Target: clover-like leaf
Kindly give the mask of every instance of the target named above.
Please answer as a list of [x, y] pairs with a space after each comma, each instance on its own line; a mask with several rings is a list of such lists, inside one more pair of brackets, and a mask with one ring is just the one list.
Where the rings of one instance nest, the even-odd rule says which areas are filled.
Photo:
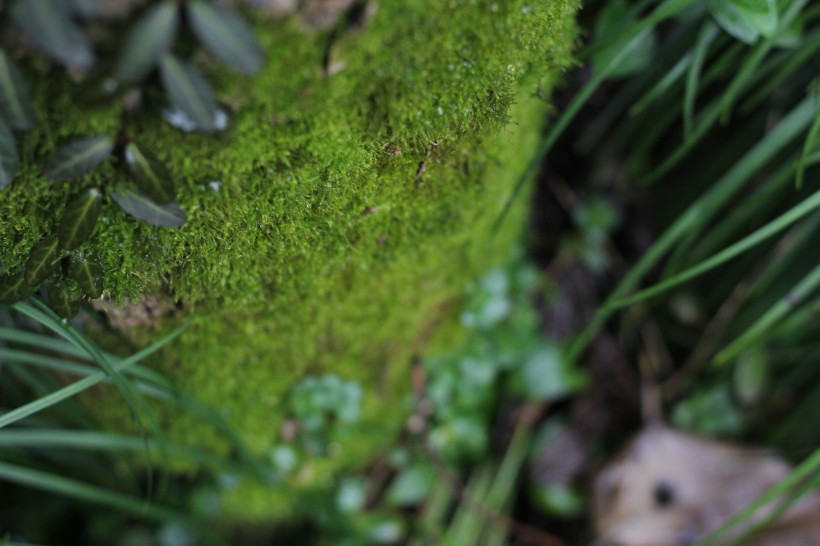
[[22, 274], [16, 275], [0, 275], [0, 302], [10, 305], [27, 297], [33, 293], [34, 288], [28, 284]]
[[706, 5], [717, 23], [728, 33], [744, 43], [753, 44], [761, 34], [767, 37], [773, 36], [777, 29], [778, 23], [778, 12], [775, 0], [708, 0]]
[[127, 38], [115, 70], [116, 76], [123, 81], [130, 82], [142, 79], [157, 63], [161, 55], [168, 51], [175, 38], [179, 22], [179, 9], [177, 3], [172, 1], [164, 1], [150, 9], [134, 26]]
[[124, 211], [135, 218], [151, 225], [162, 227], [181, 227], [187, 220], [186, 215], [176, 203], [158, 204], [126, 184], [118, 184], [110, 193], [112, 198], [120, 207]]
[[35, 286], [39, 284], [49, 276], [53, 270], [60, 256], [59, 238], [54, 235], [44, 239], [33, 248], [28, 259], [25, 270], [25, 279], [28, 284]]
[[114, 147], [114, 140], [107, 136], [95, 136], [76, 140], [58, 149], [46, 162], [43, 175], [53, 181], [66, 181], [80, 176], [89, 172], [98, 166], [104, 159], [110, 155]]
[[165, 163], [150, 150], [134, 142], [130, 142], [125, 148], [125, 160], [136, 181], [138, 188], [156, 202], [160, 204], [168, 203], [174, 199], [174, 188], [171, 174]]
[[188, 16], [194, 32], [202, 44], [210, 53], [229, 66], [243, 73], [250, 74], [258, 72], [264, 64], [264, 54], [252, 30], [242, 18], [232, 9], [201, 0], [192, 0], [187, 4]]
[[27, 39], [45, 54], [64, 65], [82, 69], [89, 68], [94, 62], [94, 54], [89, 40], [81, 27], [72, 20], [71, 6], [63, 0], [17, 0], [12, 4], [10, 12], [12, 19], [21, 30]]
[[60, 279], [59, 281], [51, 282], [47, 285], [47, 294], [50, 305], [57, 315], [67, 320], [73, 319], [79, 311], [80, 307], [80, 295], [78, 290], [70, 283]]
[[85, 295], [90, 299], [96, 299], [101, 296], [104, 288], [104, 271], [99, 261], [96, 257], [79, 256], [72, 256], [69, 268], [69, 274], [77, 283]]
[[777, 29], [778, 23], [778, 13], [776, 0], [729, 0], [733, 6], [753, 28], [765, 37], [769, 37], [773, 36]]
[[94, 231], [101, 208], [101, 192], [96, 188], [91, 188], [84, 191], [67, 204], [58, 229], [58, 235], [61, 246], [66, 249], [75, 249], [89, 238]]
[[0, 118], [0, 190], [12, 184], [18, 163], [18, 155], [14, 136], [10, 128]]
[[204, 78], [196, 68], [170, 54], [166, 53], [162, 57], [160, 63], [160, 74], [164, 88], [172, 103], [178, 107], [190, 117], [200, 131], [212, 131], [216, 128], [215, 121], [218, 110], [217, 104], [212, 91]]
[[30, 130], [34, 122], [34, 111], [29, 87], [20, 71], [6, 52], [0, 49], [0, 114], [9, 124], [13, 129], [24, 131]]

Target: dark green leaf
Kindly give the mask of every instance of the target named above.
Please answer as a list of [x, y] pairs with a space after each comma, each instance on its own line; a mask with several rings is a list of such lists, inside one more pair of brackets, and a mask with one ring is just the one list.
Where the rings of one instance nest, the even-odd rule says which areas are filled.
[[215, 118], [217, 114], [217, 105], [213, 93], [204, 78], [195, 67], [186, 63], [170, 54], [166, 54], [161, 59], [160, 68], [161, 77], [165, 90], [173, 104], [180, 108], [194, 123], [199, 131], [212, 131], [216, 128], [215, 123]]
[[[631, 49], [631, 54], [610, 71], [609, 76], [613, 78], [627, 76], [638, 72], [645, 68], [654, 57], [656, 46], [656, 38], [653, 31], [649, 30], [632, 38], [614, 41], [594, 55], [592, 59], [594, 70], [598, 73], [602, 72], [605, 66], [609, 66], [617, 55], [625, 49]], [[630, 27], [637, 22], [628, 2], [624, 0], [614, 0], [606, 4], [596, 21], [595, 28], [596, 42], [605, 42], [614, 34], [621, 29]]]
[[101, 207], [100, 199], [101, 195], [98, 189], [91, 188], [84, 191], [68, 203], [62, 217], [58, 230], [59, 241], [64, 249], [73, 249], [78, 247], [90, 237], [95, 228]]
[[73, 287], [62, 281], [53, 283], [49, 283], [47, 287], [47, 292], [50, 305], [57, 315], [68, 320], [73, 319], [79, 311], [80, 306], [79, 295], [78, 291], [73, 289]]
[[34, 114], [29, 87], [22, 74], [6, 52], [0, 49], [0, 113], [8, 122], [12, 128], [23, 131], [31, 130], [34, 122]]
[[101, 296], [104, 288], [103, 280], [104, 272], [102, 267], [97, 259], [93, 257], [80, 257], [74, 256], [71, 260], [69, 272], [71, 276], [78, 284], [81, 289], [89, 299], [96, 299]]
[[18, 156], [14, 136], [9, 127], [0, 118], [0, 190], [11, 184], [14, 178], [18, 163]]
[[229, 66], [244, 73], [250, 74], [258, 72], [264, 64], [264, 54], [251, 29], [239, 15], [232, 9], [216, 5], [200, 0], [194, 0], [188, 3], [188, 13], [191, 24], [195, 33], [203, 45], [209, 52]]
[[64, 181], [78, 177], [89, 172], [98, 166], [104, 159], [110, 155], [114, 147], [114, 142], [109, 136], [95, 136], [74, 141], [58, 149], [46, 162], [43, 175], [53, 181]]
[[65, 65], [79, 69], [89, 68], [94, 62], [94, 55], [90, 43], [83, 30], [71, 18], [70, 6], [63, 0], [16, 0], [11, 6], [11, 17], [27, 39], [45, 54]]
[[60, 256], [59, 247], [59, 241], [58, 236], [54, 235], [44, 239], [33, 248], [26, 265], [25, 274], [26, 282], [33, 286], [40, 284], [52, 271]]
[[746, 19], [730, 0], [708, 0], [706, 4], [715, 20], [727, 33], [741, 41], [748, 44], [752, 44], [759, 38], [759, 32]]
[[121, 209], [135, 218], [151, 225], [163, 227], [181, 227], [187, 220], [185, 214], [176, 203], [161, 205], [154, 202], [144, 195], [139, 193], [125, 184], [121, 184], [111, 191], [111, 196]]
[[125, 147], [125, 160], [137, 183], [138, 188], [156, 202], [162, 204], [168, 203], [174, 199], [174, 188], [170, 171], [162, 161], [152, 151], [132, 141]]
[[126, 82], [132, 82], [142, 79], [157, 63], [159, 57], [169, 49], [175, 37], [179, 21], [179, 9], [176, 2], [166, 1], [155, 6], [146, 13], [134, 26], [125, 42], [121, 55], [115, 70], [117, 77]]
[[23, 275], [7, 276], [0, 276], [0, 302], [10, 305], [27, 297], [34, 291], [33, 287], [26, 283]]

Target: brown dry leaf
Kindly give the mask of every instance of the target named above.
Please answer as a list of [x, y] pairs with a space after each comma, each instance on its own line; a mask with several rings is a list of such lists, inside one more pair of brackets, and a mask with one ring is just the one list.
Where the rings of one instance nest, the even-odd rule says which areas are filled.
[[[726, 521], [790, 474], [792, 468], [779, 458], [760, 450], [749, 449], [681, 433], [660, 425], [653, 425], [641, 432], [624, 451], [596, 477], [593, 504], [593, 518], [597, 537], [596, 546], [682, 546], [691, 545], [722, 526]], [[747, 546], [805, 546], [820, 545], [820, 494], [815, 493], [800, 500], [775, 523], [753, 539]], [[743, 526], [719, 544], [725, 544], [739, 536], [753, 524], [765, 518], [777, 506], [777, 502], [763, 508]]]

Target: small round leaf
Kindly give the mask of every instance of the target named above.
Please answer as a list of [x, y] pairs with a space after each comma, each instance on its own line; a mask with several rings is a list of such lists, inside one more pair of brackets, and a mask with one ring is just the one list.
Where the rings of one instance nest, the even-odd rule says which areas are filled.
[[213, 93], [205, 79], [195, 67], [167, 53], [162, 56], [160, 63], [160, 73], [164, 89], [173, 104], [180, 108], [195, 124], [200, 131], [210, 132], [216, 129], [215, 121], [218, 109]]
[[135, 142], [131, 142], [125, 148], [125, 158], [127, 166], [135, 178], [138, 188], [156, 202], [160, 204], [168, 203], [174, 199], [174, 187], [170, 171], [160, 158], [151, 151]]
[[97, 188], [90, 188], [81, 193], [68, 203], [62, 217], [58, 230], [59, 242], [64, 249], [73, 249], [78, 247], [92, 235], [97, 222], [101, 208], [100, 198], [101, 194]]
[[79, 311], [80, 305], [79, 293], [64, 281], [57, 282], [48, 284], [47, 288], [47, 292], [50, 305], [57, 315], [67, 320], [73, 319]]
[[44, 239], [33, 248], [28, 259], [25, 270], [25, 279], [28, 284], [35, 286], [39, 284], [48, 277], [53, 270], [60, 256], [59, 247], [59, 241], [58, 236], [54, 235]]
[[264, 54], [252, 30], [242, 18], [232, 9], [201, 0], [193, 0], [187, 4], [189, 19], [195, 33], [202, 44], [209, 52], [227, 65], [243, 73], [250, 74], [258, 72], [264, 64]]
[[91, 171], [110, 155], [114, 147], [114, 142], [109, 136], [95, 136], [76, 140], [58, 149], [46, 162], [44, 169], [44, 176], [53, 181], [66, 181], [83, 175]]
[[186, 215], [176, 203], [170, 203], [162, 205], [158, 204], [143, 194], [136, 191], [131, 187], [125, 184], [118, 184], [111, 192], [111, 196], [121, 209], [135, 218], [148, 224], [161, 227], [181, 227], [187, 220]]
[[123, 81], [130, 82], [139, 80], [146, 76], [157, 63], [161, 55], [169, 50], [175, 38], [179, 22], [179, 9], [176, 2], [166, 1], [153, 7], [136, 23], [126, 39], [120, 58], [115, 69], [116, 76]]
[[8, 275], [0, 276], [0, 302], [10, 305], [27, 297], [34, 291], [34, 287], [30, 286], [25, 280], [23, 274], [17, 275]]
[[69, 4], [63, 0], [17, 0], [12, 4], [10, 12], [12, 19], [21, 30], [27, 39], [46, 55], [67, 66], [82, 69], [89, 68], [94, 62], [94, 54], [89, 41], [82, 28], [73, 21]]
[[104, 288], [104, 271], [98, 260], [94, 257], [74, 256], [71, 260], [69, 270], [70, 275], [78, 284], [83, 293], [90, 299], [96, 299], [101, 296]]

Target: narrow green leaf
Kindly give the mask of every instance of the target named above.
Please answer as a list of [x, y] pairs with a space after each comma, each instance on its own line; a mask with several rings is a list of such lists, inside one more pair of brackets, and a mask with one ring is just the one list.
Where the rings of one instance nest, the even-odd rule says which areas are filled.
[[90, 42], [81, 27], [72, 20], [68, 4], [63, 0], [17, 0], [12, 4], [10, 12], [12, 19], [21, 30], [27, 39], [46, 55], [67, 66], [83, 69], [89, 68], [94, 62], [94, 55]]
[[58, 236], [54, 235], [44, 239], [33, 248], [26, 265], [25, 274], [25, 279], [30, 285], [35, 286], [41, 283], [53, 270], [60, 256], [59, 247], [59, 241]]
[[759, 36], [759, 31], [753, 27], [750, 23], [736, 7], [732, 1], [728, 0], [708, 0], [706, 4], [716, 22], [729, 34], [739, 40], [747, 44], [752, 44], [756, 42]]
[[53, 310], [61, 317], [67, 320], [71, 320], [78, 314], [80, 306], [79, 294], [63, 281], [59, 281], [54, 283], [49, 283], [47, 287], [47, 291], [49, 302]]
[[187, 220], [186, 215], [176, 203], [161, 205], [154, 202], [125, 184], [120, 184], [111, 191], [111, 196], [121, 209], [135, 218], [151, 225], [163, 227], [181, 227]]
[[171, 522], [185, 522], [193, 526], [194, 524], [188, 516], [150, 503], [146, 503], [144, 499], [132, 497], [100, 488], [55, 474], [0, 462], [0, 479], [28, 487], [34, 488], [75, 499], [100, 505], [109, 508], [113, 507], [134, 515], [160, 521]]
[[220, 6], [201, 0], [193, 0], [187, 4], [189, 19], [195, 33], [204, 47], [213, 55], [229, 66], [243, 73], [250, 74], [258, 72], [264, 66], [264, 54], [251, 29], [241, 17], [232, 9]]
[[33, 287], [26, 283], [24, 276], [21, 274], [12, 276], [10, 275], [0, 276], [0, 302], [10, 305], [15, 303], [29, 296], [34, 291]]
[[778, 13], [776, 0], [729, 0], [733, 7], [738, 11], [748, 24], [765, 37], [772, 37], [777, 29], [778, 25]]
[[175, 38], [179, 22], [179, 8], [177, 3], [172, 1], [165, 1], [153, 7], [136, 23], [126, 39], [118, 62], [115, 69], [116, 76], [123, 81], [130, 82], [139, 80], [146, 76], [157, 63], [161, 55], [168, 51]]
[[10, 128], [0, 118], [0, 189], [7, 187], [13, 182], [19, 159], [16, 147], [14, 136]]
[[[103, 370], [64, 387], [44, 397], [40, 398], [8, 412], [0, 416], [0, 429], [42, 411], [76, 395], [102, 382], [111, 377], [108, 372]], [[154, 344], [117, 363], [112, 366], [115, 373], [123, 372], [160, 349], [177, 337], [188, 328], [186, 324]], [[16, 304], [15, 309], [23, 311], [32, 311], [31, 307], [25, 304]]]
[[98, 259], [94, 257], [80, 257], [74, 256], [71, 260], [69, 271], [70, 275], [78, 284], [81, 289], [89, 299], [96, 299], [101, 296], [104, 288], [104, 271]]
[[62, 247], [70, 250], [78, 247], [92, 235], [101, 209], [100, 192], [97, 188], [91, 188], [82, 192], [67, 205], [58, 228], [59, 241]]
[[5, 118], [11, 127], [17, 130], [26, 131], [32, 128], [34, 121], [34, 110], [31, 101], [31, 94], [28, 84], [20, 71], [6, 52], [0, 49], [0, 115]]
[[683, 109], [684, 133], [684, 140], [688, 139], [691, 135], [694, 122], [694, 116], [695, 102], [698, 92], [701, 72], [709, 47], [714, 39], [717, 35], [717, 28], [711, 22], [707, 22], [702, 28], [695, 45], [692, 61], [688, 71], [685, 86]]
[[100, 135], [76, 140], [58, 149], [46, 162], [43, 175], [53, 181], [66, 181], [88, 173], [99, 165], [104, 159], [110, 155], [114, 147], [114, 142], [110, 137]]
[[168, 53], [162, 56], [160, 63], [160, 73], [164, 88], [172, 103], [182, 110], [194, 123], [198, 130], [208, 132], [216, 129], [215, 118], [217, 114], [217, 104], [212, 91], [204, 78], [194, 66], [190, 65]]
[[175, 193], [171, 173], [162, 160], [151, 151], [135, 142], [130, 142], [125, 149], [125, 160], [137, 183], [138, 188], [156, 202], [160, 204], [165, 204], [170, 202], [175, 198]]

